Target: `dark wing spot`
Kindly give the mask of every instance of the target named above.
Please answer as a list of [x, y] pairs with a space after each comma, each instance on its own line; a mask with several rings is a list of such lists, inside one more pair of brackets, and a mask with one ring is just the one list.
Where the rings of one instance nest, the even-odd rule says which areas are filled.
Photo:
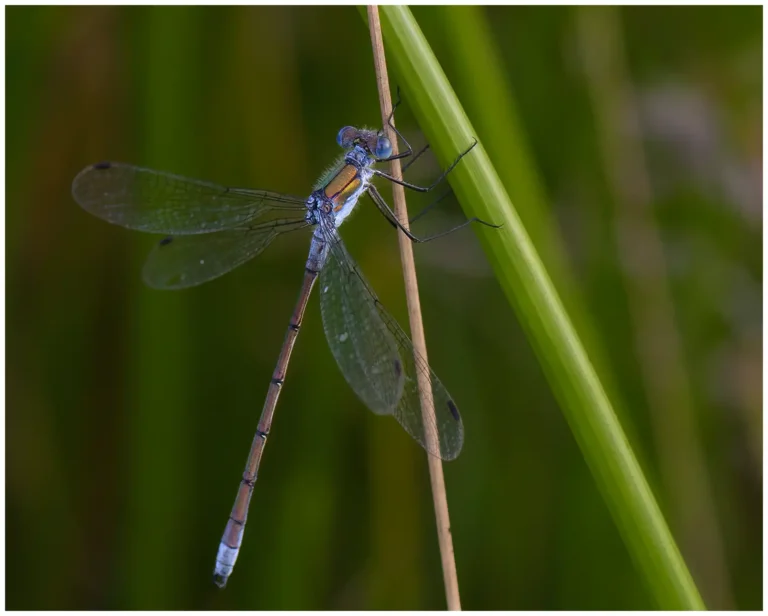
[[460, 421], [460, 417], [459, 412], [456, 406], [453, 401], [449, 399], [447, 402], [447, 405], [453, 417], [456, 421]]
[[402, 367], [401, 363], [399, 359], [395, 359], [394, 362], [394, 367], [395, 373], [398, 378], [401, 376], [402, 372]]
[[108, 169], [111, 168], [111, 164], [112, 163], [104, 161], [106, 162], [100, 162], [93, 165], [93, 169], [102, 170]]
[[164, 238], [159, 242], [160, 247], [161, 246], [165, 246], [169, 244], [173, 241], [173, 237], [169, 236]]

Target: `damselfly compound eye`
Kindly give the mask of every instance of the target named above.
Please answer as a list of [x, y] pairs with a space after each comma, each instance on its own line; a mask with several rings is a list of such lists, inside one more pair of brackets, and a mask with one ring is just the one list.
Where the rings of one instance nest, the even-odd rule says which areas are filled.
[[353, 146], [354, 140], [357, 136], [358, 130], [351, 126], [347, 126], [342, 128], [339, 132], [337, 136], [337, 144], [344, 148], [349, 148]]
[[377, 158], [382, 159], [389, 158], [392, 154], [392, 145], [390, 141], [387, 137], [383, 136], [379, 136], [377, 141], [376, 146], [375, 154]]

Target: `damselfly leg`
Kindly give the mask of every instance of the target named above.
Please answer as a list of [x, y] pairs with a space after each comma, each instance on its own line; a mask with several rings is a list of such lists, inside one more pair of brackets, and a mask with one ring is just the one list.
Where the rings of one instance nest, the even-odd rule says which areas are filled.
[[[423, 238], [416, 236], [402, 225], [389, 205], [373, 184], [369, 184], [367, 191], [374, 203], [385, 218], [392, 226], [401, 230], [413, 243], [422, 243], [439, 238], [459, 230], [475, 222], [493, 228], [499, 228], [499, 226], [482, 220], [477, 217], [473, 217], [454, 227], [445, 231]], [[458, 156], [448, 168], [429, 186], [423, 187], [397, 179], [379, 170], [373, 169], [373, 174], [410, 189], [424, 193], [429, 192], [439, 185], [456, 166], [464, 156], [470, 152], [478, 143], [475, 139], [473, 144]], [[409, 222], [413, 222], [422, 217], [450, 193], [449, 191], [424, 208]], [[407, 169], [430, 147], [428, 143], [415, 155], [403, 169], [403, 173]], [[408, 147], [408, 155], [412, 155], [412, 150], [406, 140]], [[401, 139], [405, 140], [399, 132], [390, 124]], [[378, 162], [394, 159], [391, 157]], [[401, 158], [399, 155], [393, 158]]]
[[[445, 236], [461, 229], [474, 222], [476, 222], [492, 228], [499, 228], [500, 226], [485, 222], [476, 217], [471, 218], [456, 226], [447, 230], [427, 237], [421, 238], [414, 235], [402, 225], [395, 214], [374, 186], [370, 185], [368, 188], [368, 193], [380, 211], [388, 222], [394, 227], [400, 229], [413, 243], [425, 243]], [[426, 212], [422, 211], [418, 216], [419, 217]], [[425, 209], [433, 207], [428, 205]]]
[[403, 174], [431, 147], [428, 142], [422, 149], [418, 151], [408, 163], [403, 166], [401, 170]]
[[[400, 140], [405, 144], [406, 148], [403, 152], [383, 158], [376, 158], [377, 163], [387, 162], [408, 157], [412, 155], [413, 151], [410, 145], [403, 135], [398, 130], [393, 123], [394, 113], [401, 103], [400, 89], [398, 85], [397, 90], [397, 100], [395, 102], [387, 120], [387, 124], [395, 133]], [[416, 156], [414, 160], [419, 157], [428, 146], [427, 144]], [[413, 161], [411, 161], [406, 167], [410, 166]]]

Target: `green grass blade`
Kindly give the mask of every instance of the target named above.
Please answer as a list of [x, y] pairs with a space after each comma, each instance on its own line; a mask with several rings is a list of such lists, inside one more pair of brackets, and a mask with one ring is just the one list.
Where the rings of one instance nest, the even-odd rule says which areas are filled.
[[499, 48], [493, 34], [486, 7], [474, 5], [455, 5], [429, 9], [431, 21], [439, 23], [449, 44], [444, 47], [450, 57], [442, 62], [451, 77], [456, 91], [461, 93], [463, 105], [474, 124], [473, 128], [499, 172], [500, 178], [556, 289], [602, 383], [630, 439], [633, 434], [624, 402], [620, 397], [604, 344], [595, 326], [576, 277], [553, 211], [548, 206], [546, 190], [532, 154], [508, 74], [505, 70]]
[[[531, 340], [583, 454], [632, 556], [660, 607], [664, 609], [703, 609], [704, 605], [608, 399], [553, 285], [483, 146], [479, 144], [450, 175], [450, 182], [466, 214], [504, 225], [499, 230], [476, 228], [497, 278]], [[408, 95], [408, 102], [441, 163], [445, 166], [472, 142], [475, 133], [409, 9], [399, 6], [382, 6], [381, 12], [388, 59]]]

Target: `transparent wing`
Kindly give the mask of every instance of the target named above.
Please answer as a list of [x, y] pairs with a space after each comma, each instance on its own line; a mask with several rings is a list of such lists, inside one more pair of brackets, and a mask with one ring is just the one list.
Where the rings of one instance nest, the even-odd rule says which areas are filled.
[[72, 189], [73, 197], [87, 211], [113, 224], [146, 232], [180, 235], [206, 233], [236, 227], [254, 219], [269, 211], [283, 209], [283, 215], [299, 218], [305, 214], [304, 199], [270, 192], [231, 188], [121, 163], [100, 163], [83, 169], [74, 179]]
[[150, 254], [144, 266], [143, 276], [146, 283], [153, 288], [162, 289], [179, 289], [197, 285], [222, 275], [260, 254], [277, 235], [307, 227], [308, 223], [303, 220], [275, 220], [248, 228], [237, 228], [208, 234], [167, 237], [161, 240]]
[[[324, 329], [332, 352], [342, 372], [356, 394], [374, 413], [385, 415], [393, 413], [401, 397], [405, 380], [398, 346], [372, 302], [363, 282], [347, 264], [347, 260], [342, 243], [335, 249], [331, 249], [320, 275], [320, 298]], [[340, 241], [338, 236], [326, 238], [330, 242]]]
[[[463, 424], [457, 408], [446, 389], [421, 356], [417, 354], [411, 342], [395, 320], [384, 309], [345, 248], [336, 230], [328, 225], [323, 225], [323, 232], [330, 247], [328, 257], [320, 276], [320, 297], [323, 322], [330, 348], [344, 376], [359, 398], [376, 414], [392, 414], [406, 431], [431, 454], [446, 460], [454, 459], [460, 453], [463, 442]], [[419, 373], [430, 383], [434, 400], [434, 417], [425, 421], [421, 407], [418, 383]]]

